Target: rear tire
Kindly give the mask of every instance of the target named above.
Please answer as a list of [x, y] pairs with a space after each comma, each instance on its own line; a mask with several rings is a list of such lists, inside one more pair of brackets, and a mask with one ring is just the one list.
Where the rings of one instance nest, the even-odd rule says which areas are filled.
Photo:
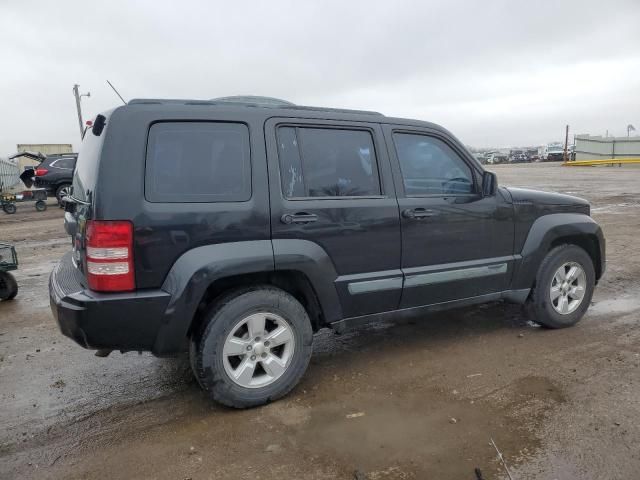
[[595, 285], [595, 272], [592, 260], [585, 250], [575, 245], [562, 245], [551, 250], [542, 261], [536, 277], [536, 284], [532, 293], [529, 306], [532, 320], [548, 328], [563, 328], [575, 325], [583, 316], [590, 305]]
[[192, 337], [190, 349], [191, 362], [194, 374], [199, 384], [215, 401], [234, 408], [247, 408], [264, 404], [286, 395], [298, 382], [306, 370], [312, 353], [313, 333], [309, 317], [303, 306], [291, 295], [277, 288], [266, 286], [234, 291], [216, 301], [205, 315], [205, 319]]
[[47, 205], [45, 201], [41, 200], [37, 201], [36, 200], [35, 206], [36, 210], [40, 212], [44, 211], [47, 209]]
[[12, 300], [17, 295], [18, 291], [18, 286], [16, 281], [14, 277], [8, 272], [0, 272], [0, 300]]

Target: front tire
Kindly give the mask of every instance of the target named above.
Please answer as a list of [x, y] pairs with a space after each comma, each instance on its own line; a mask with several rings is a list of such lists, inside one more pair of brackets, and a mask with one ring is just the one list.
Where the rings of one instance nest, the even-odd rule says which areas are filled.
[[311, 356], [313, 334], [309, 317], [303, 306], [291, 295], [277, 288], [265, 286], [235, 291], [217, 300], [207, 313], [204, 321], [192, 337], [190, 352], [192, 368], [199, 384], [215, 401], [231, 407], [246, 408], [261, 405], [286, 395], [298, 382], [306, 370]]
[[575, 245], [562, 245], [551, 250], [542, 261], [536, 277], [536, 283], [530, 301], [531, 312], [534, 321], [548, 328], [563, 328], [575, 325], [583, 316], [591, 303], [595, 285], [595, 272], [593, 263], [586, 251]]

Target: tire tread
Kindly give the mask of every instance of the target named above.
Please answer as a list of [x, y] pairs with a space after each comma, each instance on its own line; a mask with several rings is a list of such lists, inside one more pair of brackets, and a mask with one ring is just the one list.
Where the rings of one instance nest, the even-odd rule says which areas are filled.
[[[549, 251], [539, 266], [529, 304], [529, 313], [533, 321], [545, 327], [557, 329], [573, 326], [580, 320], [590, 305], [595, 283], [595, 270], [592, 259], [585, 250], [574, 244], [562, 244]], [[546, 300], [546, 288], [541, 290], [540, 285], [546, 284], [546, 277], [554, 272], [549, 271], [556, 262], [577, 261], [583, 265], [587, 279], [587, 289], [581, 305], [573, 312], [565, 316], [558, 314]]]
[[[217, 298], [205, 314], [207, 320], [202, 322], [193, 334], [190, 344], [190, 360], [194, 375], [202, 388], [217, 402], [233, 408], [247, 408], [270, 402], [287, 394], [293, 389], [306, 369], [311, 355], [311, 343], [312, 335], [311, 324], [304, 308], [296, 299], [286, 292], [275, 287], [269, 286], [252, 286], [231, 291]], [[246, 296], [255, 293], [260, 293], [275, 300], [277, 305], [288, 304], [300, 309], [304, 316], [302, 324], [306, 323], [305, 331], [300, 333], [302, 337], [309, 340], [307, 345], [303, 339], [302, 345], [296, 345], [296, 355], [301, 355], [301, 361], [294, 361], [289, 367], [293, 371], [289, 375], [294, 380], [285, 385], [276, 385], [280, 387], [265, 397], [258, 391], [243, 391], [222, 376], [226, 375], [223, 369], [219, 369], [208, 367], [204, 364], [206, 338], [211, 334], [212, 330], [219, 328], [217, 324], [219, 313]]]

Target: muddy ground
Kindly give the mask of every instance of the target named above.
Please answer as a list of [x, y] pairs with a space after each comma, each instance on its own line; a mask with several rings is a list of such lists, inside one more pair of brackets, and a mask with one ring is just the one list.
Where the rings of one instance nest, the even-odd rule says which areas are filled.
[[397, 325], [385, 324], [339, 337], [325, 330], [317, 335], [311, 365], [301, 384], [286, 398], [266, 407], [237, 412], [211, 403], [192, 380], [186, 358], [164, 359], [132, 353], [99, 359], [60, 334], [48, 309], [47, 276], [69, 244], [62, 227], [62, 212], [54, 207], [41, 214], [24, 204], [13, 217], [0, 213], [0, 239], [15, 242], [22, 264], [17, 276], [21, 289], [16, 301], [0, 303], [0, 478], [315, 479], [474, 479], [474, 467], [479, 467], [487, 480], [508, 478], [489, 441], [491, 437], [503, 453], [514, 479], [632, 479], [640, 475], [640, 167], [563, 168], [554, 163], [494, 167], [502, 184], [554, 190], [586, 197], [593, 203], [593, 216], [603, 225], [608, 243], [608, 267], [589, 311], [579, 326], [555, 332], [527, 323], [518, 307], [498, 304], [448, 312]]

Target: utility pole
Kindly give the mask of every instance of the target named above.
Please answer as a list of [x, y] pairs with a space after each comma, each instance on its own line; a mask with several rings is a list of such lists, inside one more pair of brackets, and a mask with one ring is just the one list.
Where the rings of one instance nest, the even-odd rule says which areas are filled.
[[568, 140], [569, 129], [569, 125], [566, 125], [565, 142], [564, 147], [563, 160], [566, 164], [567, 160]]
[[73, 90], [74, 96], [76, 101], [76, 105], [78, 118], [81, 137], [82, 138], [84, 134], [84, 124], [82, 116], [81, 105], [81, 97], [83, 96], [90, 97], [90, 91], [85, 94], [79, 94], [79, 85], [74, 83]]

